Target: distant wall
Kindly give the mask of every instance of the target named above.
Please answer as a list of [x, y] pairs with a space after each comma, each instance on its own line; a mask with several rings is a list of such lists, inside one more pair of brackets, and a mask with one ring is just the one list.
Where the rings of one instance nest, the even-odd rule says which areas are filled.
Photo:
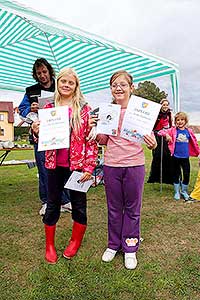
[[14, 130], [13, 123], [9, 123], [8, 120], [8, 112], [1, 112], [2, 116], [3, 114], [3, 119], [4, 120], [0, 121], [0, 127], [2, 131], [3, 129], [3, 134], [0, 133], [0, 140], [5, 141], [13, 141], [14, 139]]

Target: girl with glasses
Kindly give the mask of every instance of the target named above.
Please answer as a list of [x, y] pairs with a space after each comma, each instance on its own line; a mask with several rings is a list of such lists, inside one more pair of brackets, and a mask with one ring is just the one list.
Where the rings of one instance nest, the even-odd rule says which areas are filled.
[[[140, 242], [140, 215], [144, 181], [145, 171], [145, 159], [143, 149], [140, 143], [130, 141], [120, 137], [120, 132], [123, 120], [129, 100], [134, 88], [132, 77], [126, 70], [121, 70], [114, 73], [110, 80], [111, 91], [114, 103], [121, 105], [121, 110], [117, 136], [98, 134], [96, 138], [100, 145], [106, 145], [106, 149], [104, 159], [104, 178], [108, 212], [108, 244], [107, 248], [103, 254], [102, 259], [105, 263], [112, 261], [119, 250], [124, 251], [124, 260], [126, 269], [135, 269], [137, 265], [136, 253], [138, 250]], [[149, 149], [154, 149], [156, 146], [156, 141], [154, 136], [144, 135], [144, 141]], [[89, 125], [94, 126], [98, 120], [98, 117], [91, 116]]]

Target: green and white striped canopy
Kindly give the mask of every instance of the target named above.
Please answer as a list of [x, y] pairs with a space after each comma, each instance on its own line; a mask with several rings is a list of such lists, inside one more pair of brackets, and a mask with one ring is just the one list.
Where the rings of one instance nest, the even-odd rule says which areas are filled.
[[109, 79], [114, 72], [120, 69], [124, 69], [131, 73], [134, 78], [134, 82], [138, 82], [158, 77], [169, 75], [171, 79], [174, 102], [174, 111], [178, 110], [179, 106], [178, 77], [178, 68], [176, 64], [137, 49], [132, 48], [110, 41], [98, 36], [83, 31], [40, 14], [25, 7], [18, 5], [12, 1], [0, 0], [0, 89], [19, 91], [23, 91], [28, 86], [34, 83], [31, 72], [33, 63], [37, 58], [42, 57], [46, 58], [52, 65], [57, 73], [61, 69], [66, 66], [75, 68], [80, 78], [82, 93], [88, 93], [108, 88], [109, 84]]

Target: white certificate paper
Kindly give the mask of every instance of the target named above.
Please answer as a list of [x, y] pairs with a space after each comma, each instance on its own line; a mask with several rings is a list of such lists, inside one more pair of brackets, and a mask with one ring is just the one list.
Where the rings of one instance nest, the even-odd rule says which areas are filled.
[[122, 105], [105, 103], [99, 106], [99, 110], [98, 117], [99, 119], [97, 123], [97, 135], [98, 133], [105, 134], [115, 136], [117, 136], [120, 113], [121, 106]]
[[69, 118], [68, 107], [66, 106], [62, 106], [58, 107], [45, 109], [40, 109], [38, 110], [38, 114], [40, 122], [39, 138], [38, 147], [38, 151], [52, 150], [55, 149], [69, 148]]
[[143, 136], [147, 134], [150, 135], [152, 131], [161, 107], [161, 105], [155, 102], [136, 96], [131, 96], [128, 105], [123, 121], [120, 136], [131, 141], [139, 142], [143, 142]]
[[66, 183], [64, 187], [70, 189], [83, 192], [87, 192], [90, 186], [94, 183], [94, 179], [93, 178], [84, 182], [81, 182], [79, 181], [83, 173], [81, 172], [73, 171], [73, 172]]

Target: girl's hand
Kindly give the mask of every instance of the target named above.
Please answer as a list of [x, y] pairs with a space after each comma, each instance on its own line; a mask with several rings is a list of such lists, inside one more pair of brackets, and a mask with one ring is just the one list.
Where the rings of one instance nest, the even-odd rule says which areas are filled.
[[170, 135], [166, 134], [165, 138], [167, 142], [171, 142], [172, 140], [172, 139]]
[[96, 128], [97, 122], [99, 119], [98, 120], [98, 115], [92, 112], [90, 112], [90, 115], [88, 121], [88, 125], [91, 129], [89, 134], [86, 139], [89, 141], [95, 140], [96, 138]]
[[92, 127], [86, 139], [87, 141], [91, 141], [96, 139], [96, 134], [97, 136], [96, 131], [96, 127]]
[[40, 121], [36, 121], [32, 123], [31, 127], [34, 133], [34, 134], [38, 136], [39, 134], [39, 129]]
[[80, 179], [80, 182], [84, 182], [90, 180], [92, 178], [92, 174], [88, 172], [84, 172]]
[[148, 148], [148, 149], [152, 150], [156, 148], [157, 147], [157, 143], [155, 137], [152, 135], [144, 135], [143, 140], [144, 138], [144, 141], [146, 144]]
[[98, 115], [93, 114], [91, 115], [90, 116], [88, 122], [89, 123], [89, 127], [91, 127], [91, 128], [96, 126], [97, 124], [98, 119], [99, 121], [98, 116]]
[[37, 113], [39, 108], [39, 104], [36, 102], [32, 102], [30, 110], [32, 112]]

